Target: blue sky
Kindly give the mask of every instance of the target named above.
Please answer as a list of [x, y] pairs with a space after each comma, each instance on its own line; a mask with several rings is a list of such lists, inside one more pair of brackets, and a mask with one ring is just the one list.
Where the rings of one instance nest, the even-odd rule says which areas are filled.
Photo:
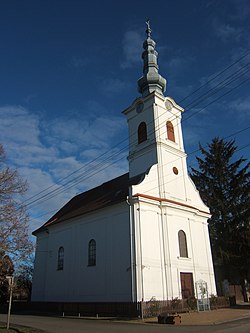
[[142, 74], [142, 44], [145, 37], [145, 21], [149, 16], [159, 57], [160, 74], [168, 80], [166, 95], [170, 96], [186, 110], [183, 116], [183, 131], [189, 166], [196, 166], [195, 157], [199, 142], [204, 146], [215, 136], [235, 138], [239, 156], [250, 157], [249, 138], [250, 102], [250, 65], [250, 2], [246, 0], [209, 1], [197, 0], [120, 1], [38, 0], [11, 0], [0, 2], [0, 38], [1, 42], [0, 63], [0, 140], [6, 151], [9, 165], [15, 167], [29, 184], [29, 190], [24, 200], [31, 215], [30, 231], [43, 223], [72, 196], [128, 171], [127, 157], [127, 122], [121, 113], [138, 96], [137, 81]]

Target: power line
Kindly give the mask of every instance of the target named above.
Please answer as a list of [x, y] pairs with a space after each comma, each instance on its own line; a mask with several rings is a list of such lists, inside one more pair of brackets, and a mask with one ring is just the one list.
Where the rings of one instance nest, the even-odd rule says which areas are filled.
[[[222, 74], [239, 62], [250, 54], [250, 51], [247, 51], [244, 55], [239, 58], [234, 62], [221, 71], [213, 77], [207, 81], [202, 85], [191, 93], [182, 99], [181, 99], [180, 103], [187, 99], [189, 97], [193, 95], [207, 85], [218, 77], [222, 76], [220, 75]], [[214, 75], [213, 73], [212, 77]]]
[[[57, 188], [42, 196], [34, 200], [34, 198], [45, 192], [51, 188], [55, 187], [57, 185], [51, 185], [51, 186], [41, 191], [31, 198], [26, 199], [25, 202], [30, 201], [28, 200], [33, 199], [33, 200], [27, 204], [28, 206], [40, 200], [41, 200], [47, 196], [50, 195], [50, 199], [52, 194], [58, 193], [59, 194], [63, 192], [62, 190]], [[66, 179], [87, 167], [89, 164], [89, 166], [102, 157], [106, 155], [110, 151], [107, 151], [102, 154], [93, 160], [89, 162], [85, 165], [71, 173], [65, 177], [59, 180], [59, 182], [61, 182]], [[246, 82], [248, 79], [244, 81], [224, 94], [220, 96], [215, 100], [206, 105], [203, 109], [199, 110], [183, 120], [184, 121], [190, 118], [194, 115], [200, 112], [206, 108], [208, 106], [215, 102], [222, 97], [229, 93], [234, 89]], [[64, 187], [69, 184], [73, 182], [74, 182], [72, 186], [68, 187], [66, 187], [67, 189], [78, 184], [79, 184], [79, 176], [77, 177], [76, 177], [72, 180], [67, 181], [67, 182], [62, 184], [60, 187]], [[127, 149], [127, 145], [125, 148], [123, 148], [117, 152], [116, 152], [109, 156], [104, 161], [109, 160], [119, 154], [126, 149]], [[238, 62], [248, 55], [250, 52], [249, 52], [243, 56], [236, 61], [234, 63], [227, 67], [227, 69], [231, 67]], [[80, 176], [81, 181], [82, 180], [87, 176], [87, 178], [94, 176], [92, 175], [88, 176], [88, 172], [83, 175], [85, 176]], [[128, 140], [126, 139], [125, 139], [113, 147], [113, 149], [117, 147], [122, 143], [123, 143]], [[102, 161], [97, 164], [98, 168], [100, 166], [102, 171], [103, 169], [103, 161]], [[239, 76], [226, 83], [226, 85], [227, 85], [239, 78]], [[207, 82], [204, 86], [219, 76], [219, 74]], [[229, 79], [231, 77], [230, 76], [223, 80], [222, 82]], [[221, 72], [220, 73], [224, 72], [227, 70], [226, 69]], [[240, 70], [245, 67], [244, 65]], [[240, 71], [238, 70], [234, 75], [238, 72]], [[209, 90], [213, 90], [215, 88], [213, 88]], [[94, 175], [96, 174], [98, 172], [95, 172]], [[187, 97], [183, 99], [186, 99], [188, 96], [185, 96]], [[201, 103], [201, 100], [198, 102]], [[226, 86], [224, 85], [222, 88]], [[198, 88], [196, 91], [199, 90]], [[205, 100], [205, 98], [202, 99]], [[110, 164], [111, 165], [114, 163]]]
[[183, 122], [189, 119], [195, 115], [206, 109], [207, 107], [216, 102], [223, 97], [227, 95], [232, 92], [232, 91], [236, 89], [247, 82], [250, 78], [245, 79], [243, 82], [242, 82], [228, 91], [217, 98], [209, 103], [204, 107], [200, 110], [197, 111], [193, 113], [188, 117], [183, 120]]
[[[237, 134], [239, 134], [249, 129], [250, 129], [250, 126], [249, 126], [245, 128], [237, 131], [225, 137], [224, 139], [227, 138], [234, 136]], [[46, 197], [43, 201], [44, 202], [54, 197], [53, 193], [50, 193], [50, 196]], [[94, 172], [88, 176], [90, 178], [99, 173], [99, 172], [97, 169], [96, 171], [92, 171]], [[201, 149], [197, 149], [187, 154], [189, 156], [199, 151]], [[30, 209], [32, 206], [33, 204], [33, 207], [35, 203], [40, 200], [40, 198], [36, 200], [29, 205], [31, 205]], [[76, 185], [75, 182], [68, 187], [66, 188], [68, 189]], [[62, 193], [66, 190], [65, 189], [61, 189], [61, 190], [57, 195]], [[181, 158], [182, 157], [178, 157], [177, 159], [171, 162], [172, 163], [173, 163]], [[109, 164], [107, 165], [109, 166], [117, 162], [117, 161]], [[123, 159], [123, 157], [119, 159], [119, 160]], [[41, 204], [40, 202], [39, 204]]]
[[[216, 75], [210, 79], [204, 84], [182, 99], [181, 102], [185, 100], [189, 97], [193, 95], [195, 93], [200, 90], [222, 74], [230, 68], [232, 67], [243, 59], [248, 55], [250, 54], [250, 51], [249, 51], [246, 53], [238, 59], [221, 71]], [[95, 161], [103, 156], [104, 156], [110, 151], [107, 151], [105, 152], [96, 158], [78, 169], [66, 176], [60, 179], [59, 182], [63, 181], [63, 180], [68, 178], [72, 175], [87, 167], [87, 166], [92, 164]], [[43, 193], [49, 189], [54, 187], [57, 185], [52, 185], [39, 192], [31, 198], [26, 199], [25, 202], [29, 201], [29, 199], [33, 199], [40, 194]], [[126, 140], [126, 139], [116, 145], [114, 148], [118, 146]]]
[[[172, 181], [176, 181], [178, 179], [182, 177], [182, 175], [180, 171], [180, 175], [164, 183], [163, 185], [166, 185], [172, 182]], [[236, 149], [235, 152], [241, 151], [242, 150], [250, 146], [250, 143], [249, 143], [245, 145]], [[153, 190], [158, 188], [158, 186], [154, 187], [152, 187], [144, 192], [145, 193], [151, 192]], [[238, 131], [234, 133], [233, 133], [226, 137], [230, 137], [232, 136], [236, 133], [242, 132], [250, 128], [250, 125], [249, 127], [244, 129], [245, 130]], [[189, 156], [194, 153], [200, 151], [200, 149], [198, 149], [188, 154]], [[166, 175], [167, 178], [170, 174], [170, 173]], [[57, 211], [59, 210], [55, 210], [52, 212]], [[183, 171], [183, 169], [179, 170], [182, 171]], [[178, 159], [181, 158], [180, 156]], [[174, 162], [173, 160], [172, 163]], [[44, 215], [46, 215], [45, 213]], [[194, 167], [194, 164], [193, 165]]]
[[[63, 193], [65, 190], [77, 185], [78, 184], [86, 177], [86, 175], [85, 175], [79, 178], [79, 177], [74, 178], [74, 179], [69, 181], [65, 184], [60, 187], [64, 187], [63, 188], [58, 190], [59, 189], [56, 189], [41, 197], [28, 203], [28, 206], [31, 206], [38, 201], [40, 201], [46, 197], [45, 202], [46, 201], [54, 197], [55, 192], [57, 192], [56, 195]], [[249, 78], [248, 78], [242, 82], [238, 85], [217, 98], [216, 100], [212, 101], [209, 103], [203, 108], [192, 114], [187, 118], [186, 117], [183, 121], [188, 119], [205, 109], [205, 108], [218, 100], [229, 93], [233, 90], [245, 83], [245, 82], [249, 80]], [[101, 170], [105, 169], [106, 167], [111, 165], [115, 163], [109, 163], [104, 169], [103, 166], [103, 161], [102, 161], [97, 165], [101, 166]], [[101, 171], [98, 170], [93, 173], [87, 176], [87, 178], [87, 179], [92, 177]], [[121, 153], [121, 149], [118, 153], [114, 153], [111, 157], [116, 155]], [[68, 183], [72, 183], [71, 185], [65, 188], [64, 188]], [[116, 162], [122, 159], [123, 159], [123, 157], [117, 160], [116, 161]], [[110, 157], [107, 157], [109, 161]], [[76, 181], [73, 184], [72, 181]], [[127, 148], [126, 146], [125, 149]]]
[[[62, 178], [58, 181], [59, 183], [73, 175], [94, 163], [96, 161], [111, 151], [109, 150], [108, 150], [103, 153], [89, 162], [83, 166], [79, 168], [71, 173]], [[23, 201], [23, 203], [24, 203], [32, 199], [32, 200], [37, 196], [43, 193], [51, 188], [55, 187], [56, 185], [54, 184], [44, 189], [33, 196]], [[128, 139], [124, 139], [112, 148], [113, 149], [114, 149], [120, 145], [120, 144], [125, 142]], [[65, 182], [67, 183], [61, 185], [61, 186], [65, 186], [68, 182]], [[55, 191], [54, 189], [52, 192]], [[111, 156], [112, 158], [112, 155]]]
[[[183, 169], [182, 168], [179, 176], [175, 176], [173, 179], [168, 181], [163, 184], [164, 185], [166, 185], [181, 178], [183, 175], [182, 176], [181, 172], [185, 170]], [[250, 143], [247, 144], [241, 147], [239, 147], [234, 151], [237, 152], [238, 152], [250, 146]], [[158, 186], [150, 188], [147, 190], [143, 192], [146, 193], [147, 193], [153, 190], [158, 188]], [[170, 175], [170, 173], [166, 175], [166, 177], [171, 175], [172, 173]], [[195, 166], [194, 165], [190, 166], [191, 167]], [[201, 149], [196, 150], [198, 151]], [[196, 164], [199, 162], [194, 163]]]
[[[223, 88], [230, 84], [242, 76], [249, 72], [250, 68], [250, 63], [248, 63], [242, 67], [234, 73], [230, 75], [210, 89], [203, 95], [209, 97], [211, 96], [220, 90], [215, 89], [218, 87]], [[200, 100], [200, 98], [205, 98], [203, 96], [196, 98], [196, 99], [183, 107], [186, 109], [194, 104], [197, 105], [194, 103]], [[226, 83], [224, 84], [221, 86], [222, 83]]]

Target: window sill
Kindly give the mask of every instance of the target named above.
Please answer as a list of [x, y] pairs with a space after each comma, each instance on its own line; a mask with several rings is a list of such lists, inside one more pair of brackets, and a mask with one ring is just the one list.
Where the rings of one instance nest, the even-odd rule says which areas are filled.
[[187, 261], [191, 261], [191, 258], [187, 257], [183, 257], [177, 256], [177, 259]]
[[166, 138], [166, 141], [169, 143], [173, 144], [173, 146], [178, 146], [178, 143], [175, 141], [169, 140], [171, 139]]
[[149, 139], [147, 139], [139, 143], [137, 142], [136, 146], [137, 148], [142, 146], [148, 143], [149, 141]]

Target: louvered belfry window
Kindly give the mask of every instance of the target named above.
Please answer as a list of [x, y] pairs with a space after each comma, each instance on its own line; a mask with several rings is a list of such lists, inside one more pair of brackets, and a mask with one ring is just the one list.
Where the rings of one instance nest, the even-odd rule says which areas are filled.
[[138, 144], [139, 144], [147, 140], [147, 126], [145, 122], [144, 122], [140, 123], [140, 124], [138, 128]]
[[167, 136], [169, 140], [175, 142], [175, 137], [173, 124], [169, 121], [168, 120], [166, 125], [167, 129]]

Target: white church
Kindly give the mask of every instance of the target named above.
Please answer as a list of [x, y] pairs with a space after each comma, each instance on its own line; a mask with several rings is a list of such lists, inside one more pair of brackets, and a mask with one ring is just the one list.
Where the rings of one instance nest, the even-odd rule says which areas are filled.
[[147, 301], [153, 298], [159, 300], [183, 299], [197, 295], [196, 281], [206, 281], [208, 294], [216, 294], [215, 281], [207, 221], [210, 216], [209, 208], [203, 203], [197, 190], [188, 173], [182, 134], [181, 119], [184, 109], [171, 98], [164, 96], [166, 81], [158, 72], [156, 44], [151, 37], [151, 29], [147, 21], [146, 39], [143, 45], [144, 50], [142, 56], [144, 62], [143, 75], [138, 81], [139, 96], [123, 113], [127, 118], [129, 133], [129, 172], [74, 197], [43, 225], [33, 233], [37, 238], [32, 297], [32, 302], [95, 302], [136, 302]]

